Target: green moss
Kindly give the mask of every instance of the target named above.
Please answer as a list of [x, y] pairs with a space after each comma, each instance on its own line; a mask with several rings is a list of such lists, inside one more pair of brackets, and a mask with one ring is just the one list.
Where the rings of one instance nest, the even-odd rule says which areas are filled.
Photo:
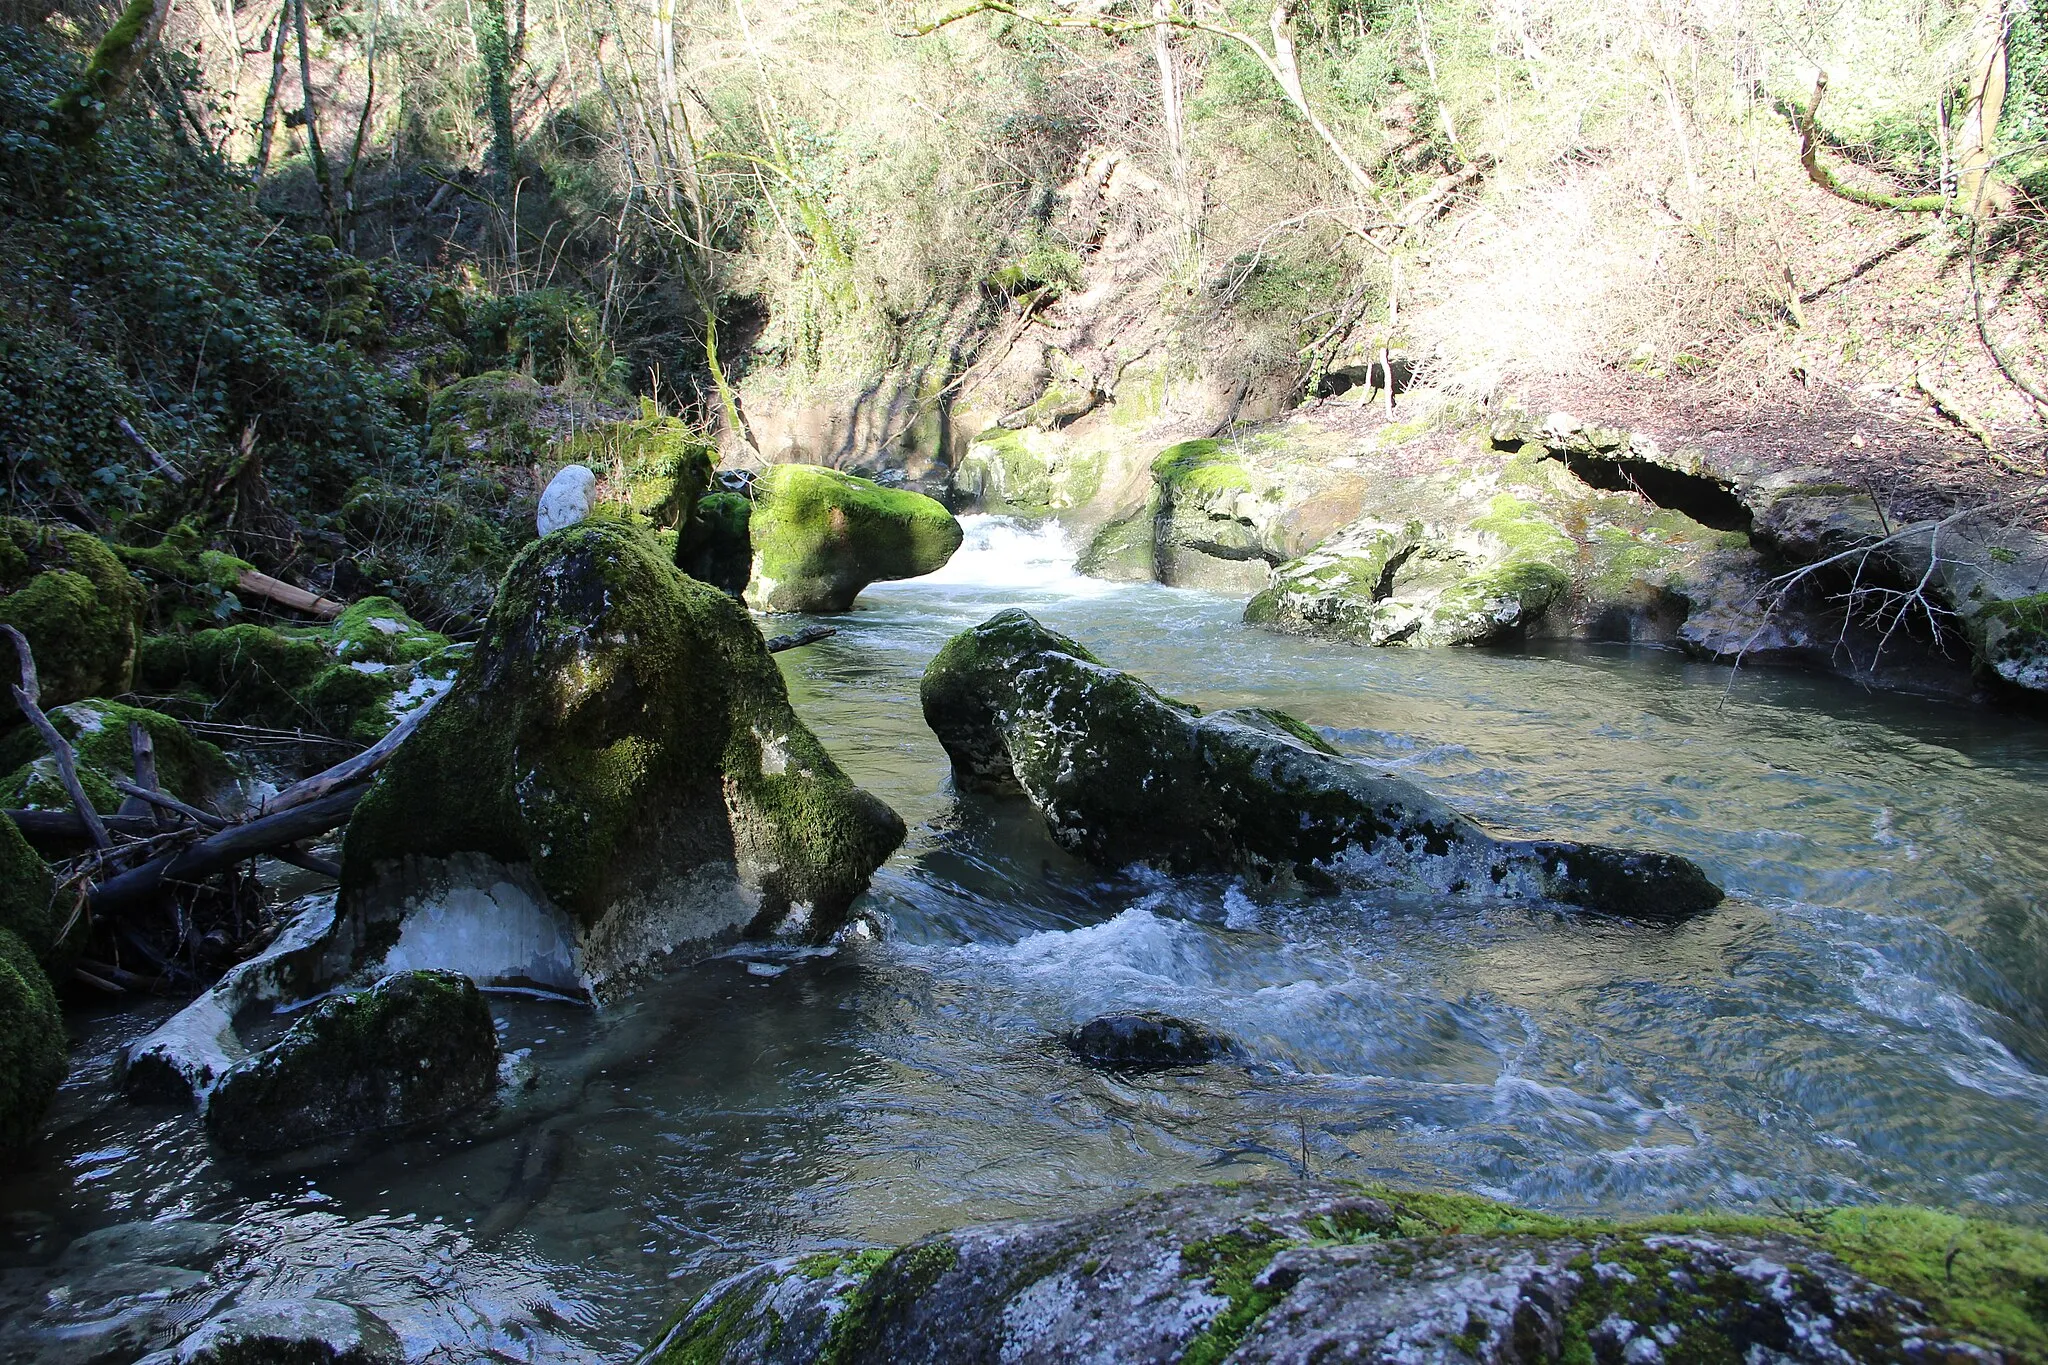
[[838, 611], [847, 609], [861, 588], [872, 581], [918, 577], [944, 566], [964, 536], [958, 522], [939, 502], [914, 492], [885, 488], [862, 478], [818, 466], [788, 464], [771, 467], [755, 484], [751, 532], [755, 563], [747, 598], [758, 608], [773, 611]]
[[958, 1249], [944, 1235], [906, 1246], [886, 1256], [848, 1298], [846, 1304], [833, 1319], [825, 1346], [818, 1356], [818, 1365], [850, 1365], [879, 1358], [883, 1334], [892, 1316], [906, 1312], [958, 1261]]
[[1139, 510], [1103, 524], [1077, 559], [1077, 571], [1090, 576], [1125, 582], [1150, 582], [1158, 576], [1157, 526], [1158, 496], [1156, 492]]
[[1153, 460], [1151, 468], [1155, 481], [1171, 500], [1185, 495], [1205, 499], [1252, 489], [1252, 482], [1244, 467], [1221, 441], [1206, 438], [1181, 442], [1165, 449]]
[[179, 522], [152, 547], [115, 545], [112, 550], [145, 587], [148, 599], [146, 617], [156, 628], [185, 629], [195, 626], [216, 624], [235, 612], [241, 604], [234, 595], [242, 575], [254, 568], [249, 562], [205, 546], [200, 532], [191, 522]]
[[[131, 685], [143, 592], [105, 543], [83, 531], [0, 518], [0, 534], [9, 548], [0, 569], [0, 621], [22, 630], [33, 652], [45, 708], [88, 696], [126, 692]], [[0, 667], [9, 682], [19, 679], [11, 647], [0, 647]]]
[[427, 453], [436, 459], [459, 462], [472, 459], [498, 463], [523, 463], [535, 458], [545, 441], [534, 422], [543, 394], [537, 382], [513, 371], [493, 370], [464, 379], [437, 392], [429, 402]]
[[378, 663], [393, 665], [418, 662], [448, 649], [448, 639], [413, 620], [398, 603], [387, 597], [372, 597], [361, 600], [347, 608], [331, 627], [335, 659], [347, 664]]
[[709, 486], [717, 459], [715, 443], [677, 418], [655, 415], [650, 406], [641, 418], [588, 428], [557, 443], [549, 458], [556, 465], [582, 464], [596, 472], [612, 488], [623, 491], [622, 510], [661, 529], [685, 526]]
[[673, 553], [675, 562], [685, 573], [737, 597], [743, 593], [751, 571], [752, 557], [751, 528], [752, 503], [742, 495], [724, 492], [707, 494], [699, 500], [690, 518], [678, 535]]
[[735, 1360], [734, 1349], [746, 1338], [752, 1322], [762, 1281], [753, 1279], [732, 1287], [706, 1305], [694, 1303], [685, 1309], [665, 1336], [659, 1351], [646, 1365], [726, 1365]]
[[146, 54], [144, 42], [160, 4], [168, 0], [130, 0], [102, 38], [74, 85], [51, 107], [52, 130], [64, 141], [79, 142], [91, 137], [105, 119], [111, 104], [118, 98]]
[[0, 929], [16, 934], [42, 961], [49, 961], [62, 925], [58, 914], [52, 905], [53, 881], [49, 868], [22, 835], [12, 820], [0, 813]]
[[1047, 459], [1030, 448], [1022, 432], [993, 426], [976, 435], [954, 476], [954, 486], [974, 499], [975, 505], [986, 512], [1039, 517], [1051, 511], [1053, 492], [1052, 470]]
[[1182, 1365], [1216, 1365], [1230, 1355], [1258, 1320], [1285, 1295], [1285, 1289], [1257, 1286], [1256, 1281], [1276, 1255], [1291, 1243], [1270, 1228], [1257, 1223], [1183, 1246], [1180, 1257], [1184, 1275], [1206, 1280], [1211, 1292], [1228, 1299], [1228, 1305], [1199, 1333], [1190, 1339], [1180, 1358]]
[[62, 1020], [50, 982], [29, 946], [9, 928], [0, 928], [0, 1150], [17, 1149], [29, 1144], [61, 1081], [67, 1067], [66, 1042]]
[[[176, 719], [159, 712], [99, 698], [66, 704], [48, 712], [53, 725], [74, 747], [82, 787], [96, 809], [110, 814], [124, 799], [111, 784], [114, 779], [133, 781], [133, 758], [129, 724], [138, 723], [151, 735], [159, 780], [165, 790], [187, 802], [201, 802], [228, 774], [227, 764], [217, 747], [189, 735]], [[72, 804], [39, 735], [22, 727], [0, 739], [0, 770], [10, 774], [0, 781], [0, 806], [63, 810]]]

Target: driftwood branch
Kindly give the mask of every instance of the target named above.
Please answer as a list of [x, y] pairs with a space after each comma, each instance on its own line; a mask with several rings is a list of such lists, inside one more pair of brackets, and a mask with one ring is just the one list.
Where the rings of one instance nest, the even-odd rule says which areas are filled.
[[294, 784], [263, 804], [260, 812], [266, 817], [318, 799], [332, 791], [367, 778], [416, 730], [446, 693], [425, 700], [373, 746], [330, 768]]
[[52, 754], [63, 785], [97, 848], [110, 848], [111, 840], [100, 817], [85, 794], [77, 773], [74, 754], [70, 746], [39, 707], [40, 690], [31, 648], [24, 635], [12, 625], [0, 624], [0, 629], [12, 642], [17, 652], [22, 681], [11, 689], [22, 713], [37, 731]]
[[[76, 849], [79, 844], [91, 842], [90, 832], [75, 810], [9, 809], [4, 812], [28, 842], [40, 852], [53, 853]], [[145, 839], [165, 833], [153, 814], [100, 816], [102, 825], [112, 835], [133, 839]]]
[[837, 627], [812, 625], [792, 633], [770, 637], [765, 644], [770, 653], [782, 652], [810, 644], [837, 634]]
[[122, 781], [116, 779], [113, 783], [116, 789], [142, 803], [185, 816], [201, 827], [214, 830], [225, 829], [229, 822], [221, 817], [194, 807], [176, 799], [161, 791]]
[[228, 828], [177, 851], [160, 855], [91, 889], [88, 900], [94, 915], [111, 915], [147, 901], [168, 887], [199, 882], [240, 862], [329, 831], [346, 822], [368, 787], [362, 783], [326, 793], [316, 800]]
[[343, 604], [251, 569], [242, 573], [237, 580], [237, 591], [295, 610], [330, 620], [339, 617], [345, 609]]

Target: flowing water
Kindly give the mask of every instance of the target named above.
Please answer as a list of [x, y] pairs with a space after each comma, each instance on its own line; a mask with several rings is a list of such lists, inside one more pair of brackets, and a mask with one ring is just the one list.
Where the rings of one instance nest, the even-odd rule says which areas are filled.
[[[737, 953], [680, 970], [603, 1016], [534, 1001], [494, 1000], [526, 1086], [498, 1125], [305, 1169], [247, 1168], [213, 1158], [189, 1117], [107, 1099], [110, 1050], [151, 1023], [130, 1013], [90, 1023], [41, 1164], [0, 1191], [0, 1214], [33, 1256], [96, 1224], [176, 1214], [237, 1224], [227, 1274], [258, 1292], [324, 1293], [365, 1304], [397, 1325], [416, 1359], [620, 1359], [678, 1302], [757, 1256], [895, 1240], [964, 1221], [1078, 1211], [1177, 1183], [1300, 1171], [1458, 1187], [1552, 1209], [1617, 1211], [1911, 1200], [2037, 1221], [2048, 1202], [2048, 726], [1992, 711], [1866, 694], [1830, 679], [1727, 670], [1625, 647], [1524, 654], [1351, 649], [1247, 631], [1225, 598], [1076, 578], [1058, 533], [971, 518], [969, 544], [939, 576], [869, 589], [836, 638], [780, 658], [798, 709], [852, 775], [902, 812], [912, 832], [864, 902], [880, 931], [825, 955]], [[1171, 694], [1206, 706], [1277, 705], [1319, 728], [1337, 747], [1412, 778], [1501, 831], [1602, 839], [1688, 854], [1731, 892], [1726, 905], [1682, 928], [1658, 928], [1548, 911], [1355, 893], [1297, 901], [1258, 900], [1227, 880], [1100, 874], [1063, 855], [1019, 804], [957, 800], [916, 698], [922, 667], [949, 635], [1016, 604]], [[1222, 1028], [1245, 1046], [1239, 1062], [1133, 1079], [1082, 1070], [1049, 1038], [1105, 1009], [1160, 1008]]]

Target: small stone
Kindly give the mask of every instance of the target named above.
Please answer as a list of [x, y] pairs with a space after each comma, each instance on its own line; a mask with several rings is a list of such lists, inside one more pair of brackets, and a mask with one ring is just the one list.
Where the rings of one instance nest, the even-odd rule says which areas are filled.
[[1116, 1069], [1147, 1070], [1203, 1064], [1238, 1050], [1230, 1039], [1199, 1024], [1159, 1012], [1145, 1011], [1108, 1014], [1089, 1021], [1061, 1039], [1081, 1060], [1092, 1065]]
[[596, 477], [590, 469], [582, 465], [571, 464], [554, 476], [540, 497], [537, 520], [538, 531], [542, 535], [582, 522], [590, 515], [595, 495]]

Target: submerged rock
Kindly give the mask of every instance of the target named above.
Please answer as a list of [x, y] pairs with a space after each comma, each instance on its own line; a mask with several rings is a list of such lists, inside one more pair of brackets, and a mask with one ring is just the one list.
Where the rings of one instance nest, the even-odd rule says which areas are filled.
[[386, 1322], [360, 1307], [321, 1298], [298, 1298], [245, 1301], [202, 1324], [173, 1348], [149, 1355], [136, 1365], [403, 1365], [406, 1357], [401, 1341]]
[[675, 948], [754, 928], [824, 938], [840, 928], [850, 903], [905, 833], [895, 813], [849, 781], [791, 710], [780, 674], [746, 611], [729, 597], [678, 572], [650, 535], [616, 522], [594, 519], [530, 545], [508, 573], [479, 644], [448, 695], [393, 757], [354, 814], [343, 845], [342, 909], [365, 953], [383, 949], [408, 966], [448, 966], [478, 977], [596, 988]]
[[29, 1144], [67, 1070], [66, 1038], [54, 991], [35, 954], [12, 930], [0, 927], [0, 1154]]
[[1062, 1042], [1085, 1063], [1113, 1069], [1142, 1070], [1198, 1065], [1231, 1054], [1236, 1048], [1230, 1039], [1199, 1024], [1162, 1013], [1145, 1011], [1109, 1014], [1092, 1019], [1062, 1037]]
[[[71, 528], [44, 526], [13, 518], [0, 518], [0, 622], [17, 627], [28, 641], [36, 662], [42, 704], [46, 709], [91, 696], [120, 694], [130, 690], [144, 593], [112, 551], [95, 536]], [[0, 638], [0, 681], [12, 686], [21, 677], [13, 646]]]
[[[1755, 1219], [1731, 1232], [1727, 1220], [1660, 1219], [1654, 1229], [1548, 1216], [1471, 1197], [1292, 1181], [1189, 1187], [1078, 1217], [990, 1225], [937, 1234], [897, 1250], [835, 1253], [776, 1262], [725, 1281], [682, 1314], [646, 1358], [649, 1365], [689, 1362], [1100, 1361], [1384, 1362], [1573, 1361], [1644, 1365], [1664, 1360], [1837, 1362], [1892, 1360], [1992, 1362], [2009, 1358], [1997, 1340], [1973, 1340], [1990, 1321], [2026, 1322], [2016, 1303], [2005, 1318], [1916, 1300], [1867, 1276], [1873, 1264], [1891, 1274], [1919, 1267], [1889, 1247], [1874, 1255], [1829, 1222], [1806, 1227]], [[2039, 1251], [2039, 1235], [1972, 1224], [2023, 1242], [2000, 1266], [2009, 1275]], [[1903, 1211], [1876, 1210], [1881, 1221], [1897, 1224]]]
[[919, 493], [882, 487], [866, 479], [818, 466], [788, 464], [771, 467], [756, 480], [750, 530], [754, 558], [746, 598], [755, 609], [767, 611], [830, 612], [848, 610], [860, 590], [872, 582], [917, 577], [941, 569], [963, 541], [963, 529], [943, 505]]
[[451, 972], [413, 971], [386, 978], [371, 989], [332, 996], [295, 1024], [277, 1044], [229, 1069], [214, 1089], [205, 1116], [209, 1136], [225, 1149], [250, 1154], [277, 1153], [358, 1135], [418, 1131], [486, 1100], [495, 1089], [499, 1055], [495, 1026], [481, 994], [467, 977]]
[[1247, 710], [1205, 714], [1162, 696], [1134, 676], [1105, 666], [1075, 642], [1048, 630], [1023, 611], [1009, 610], [952, 639], [934, 659], [921, 683], [924, 715], [953, 760], [956, 783], [967, 789], [1023, 791], [1044, 818], [1056, 843], [1102, 867], [1151, 862], [1173, 871], [1231, 871], [1263, 882], [1290, 876], [1321, 883], [1342, 872], [1452, 894], [1552, 900], [1605, 912], [1655, 919], [1680, 919], [1718, 904], [1723, 895], [1693, 863], [1673, 855], [1559, 841], [1498, 839], [1414, 785], [1341, 756], [1300, 723], [1275, 711]]

